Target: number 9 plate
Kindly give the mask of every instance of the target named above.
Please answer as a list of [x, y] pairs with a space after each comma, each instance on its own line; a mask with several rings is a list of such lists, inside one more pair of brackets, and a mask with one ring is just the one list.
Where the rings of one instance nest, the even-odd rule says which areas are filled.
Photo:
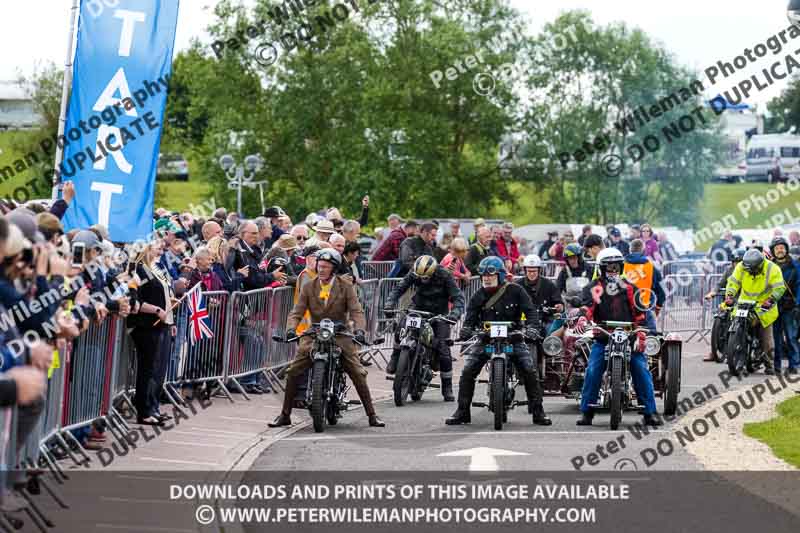
[[421, 323], [422, 321], [420, 317], [413, 316], [409, 316], [406, 320], [406, 326], [409, 327], [419, 328], [421, 327]]
[[491, 325], [490, 328], [490, 338], [504, 338], [508, 336], [508, 327], [505, 325]]

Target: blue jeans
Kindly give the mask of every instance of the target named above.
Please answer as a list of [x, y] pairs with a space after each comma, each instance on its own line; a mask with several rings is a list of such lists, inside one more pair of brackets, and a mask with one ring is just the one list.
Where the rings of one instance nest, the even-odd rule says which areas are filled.
[[[602, 379], [605, 369], [605, 344], [595, 340], [592, 347], [582, 390], [580, 411], [584, 413], [589, 413], [593, 410], [589, 405], [597, 402]], [[654, 387], [646, 356], [639, 352], [634, 352], [631, 357], [630, 371], [633, 379], [634, 388], [640, 403], [644, 404], [644, 415], [654, 415], [657, 411], [654, 395]]]
[[655, 312], [652, 310], [647, 310], [645, 313], [645, 327], [652, 332], [657, 331], [657, 326]]
[[[791, 312], [782, 312], [773, 324], [773, 334], [775, 349], [774, 357], [775, 369], [776, 371], [781, 369], [781, 362], [785, 351], [788, 359], [788, 364], [790, 369], [800, 367], [800, 345], [797, 340], [798, 330], [798, 324]], [[784, 344], [784, 333], [787, 341]]]
[[551, 335], [557, 330], [564, 325], [565, 320], [563, 319], [554, 319], [547, 329], [546, 335]]

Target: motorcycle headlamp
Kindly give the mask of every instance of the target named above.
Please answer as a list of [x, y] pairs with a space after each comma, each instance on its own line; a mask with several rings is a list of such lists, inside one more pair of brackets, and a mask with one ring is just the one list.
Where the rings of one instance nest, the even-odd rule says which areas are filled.
[[554, 335], [552, 335], [545, 338], [542, 343], [542, 348], [545, 354], [552, 357], [560, 354], [563, 350], [563, 343], [562, 339]]
[[653, 356], [658, 354], [660, 352], [661, 346], [659, 339], [653, 336], [647, 336], [645, 342], [645, 354], [649, 356]]
[[334, 326], [333, 322], [329, 319], [325, 319], [320, 322], [320, 327], [319, 331], [318, 336], [320, 340], [327, 341], [331, 339], [334, 335]]

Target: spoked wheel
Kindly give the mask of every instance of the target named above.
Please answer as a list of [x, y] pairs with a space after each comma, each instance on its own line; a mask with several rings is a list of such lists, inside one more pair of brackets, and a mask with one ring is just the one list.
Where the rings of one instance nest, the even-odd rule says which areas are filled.
[[681, 371], [681, 353], [678, 345], [670, 344], [667, 347], [667, 367], [665, 381], [664, 404], [664, 414], [670, 416], [675, 414], [677, 410], [678, 394], [680, 389]]
[[743, 369], [749, 348], [746, 342], [746, 331], [742, 327], [729, 334], [727, 343], [726, 354], [729, 371], [733, 376], [739, 376]]
[[494, 420], [494, 430], [501, 430], [504, 422], [505, 410], [505, 382], [506, 374], [505, 361], [499, 358], [492, 361], [492, 396]]
[[326, 361], [319, 360], [313, 362], [312, 379], [312, 391], [311, 414], [315, 432], [324, 432], [325, 418], [327, 408], [326, 373]]
[[611, 393], [610, 402], [610, 426], [612, 430], [617, 430], [622, 420], [622, 402], [623, 384], [622, 371], [623, 361], [621, 357], [613, 357], [610, 364], [611, 368], [611, 378], [610, 389]]
[[723, 341], [722, 337], [726, 328], [721, 318], [715, 318], [712, 326], [710, 344], [711, 342], [711, 354], [717, 362], [722, 363], [725, 359], [725, 347], [722, 342]]
[[394, 401], [396, 406], [400, 407], [404, 405], [408, 397], [411, 385], [411, 380], [409, 364], [410, 360], [408, 349], [402, 349], [399, 355], [393, 386]]

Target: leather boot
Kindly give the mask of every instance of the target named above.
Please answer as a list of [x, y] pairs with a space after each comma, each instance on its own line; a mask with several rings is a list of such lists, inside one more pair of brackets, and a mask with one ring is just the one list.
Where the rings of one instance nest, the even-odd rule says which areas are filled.
[[376, 415], [372, 414], [374, 415], [372, 415], [368, 417], [369, 425], [371, 427], [385, 427], [385, 423]]
[[538, 373], [536, 370], [524, 376], [524, 383], [528, 404], [528, 409], [529, 413], [535, 415], [537, 407], [544, 413], [542, 407], [543, 393], [541, 385], [538, 378]]
[[390, 357], [390, 361], [388, 363], [386, 367], [386, 374], [393, 375], [396, 371], [397, 366], [400, 353], [400, 348], [394, 348]]
[[774, 375], [775, 373], [774, 351], [771, 351], [765, 354], [765, 369], [764, 373], [767, 375]]
[[445, 402], [451, 402], [455, 400], [453, 393], [452, 378], [441, 378], [441, 390], [443, 398]]
[[296, 376], [287, 375], [285, 389], [284, 400], [282, 410], [280, 414], [274, 421], [268, 424], [269, 427], [278, 427], [291, 425], [290, 415], [292, 410], [294, 399], [297, 389]]
[[538, 425], [548, 426], [552, 424], [552, 420], [545, 414], [542, 404], [534, 405], [532, 417], [533, 424]]
[[367, 416], [371, 418], [376, 416], [370, 392], [365, 378], [353, 383]]
[[582, 412], [582, 416], [576, 423], [576, 425], [581, 426], [591, 426], [594, 414], [593, 412]]
[[710, 352], [701, 360], [704, 362], [714, 362], [717, 360], [716, 359], [712, 353]]
[[464, 379], [463, 376], [459, 383], [458, 407], [454, 414], [444, 422], [448, 425], [454, 425], [467, 424], [471, 423], [471, 413], [470, 409], [474, 392], [475, 384], [474, 380], [470, 379]]
[[663, 421], [662, 421], [661, 417], [656, 414], [646, 414], [643, 419], [643, 423], [647, 426], [658, 427], [663, 425]]

